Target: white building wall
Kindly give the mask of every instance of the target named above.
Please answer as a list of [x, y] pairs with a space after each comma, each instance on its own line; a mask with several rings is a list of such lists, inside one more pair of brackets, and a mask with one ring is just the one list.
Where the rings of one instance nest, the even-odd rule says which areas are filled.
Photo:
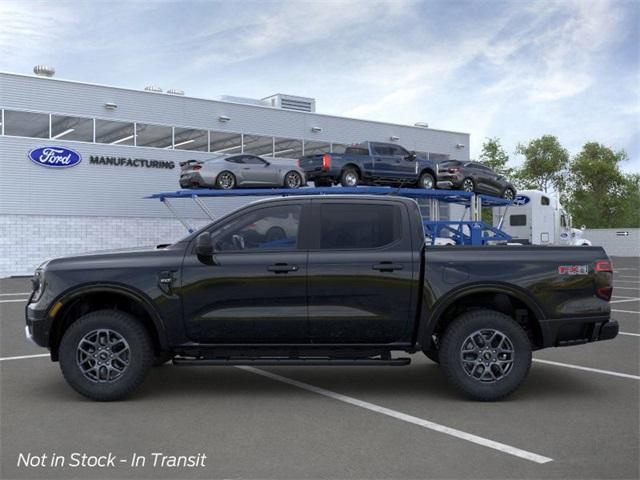
[[583, 237], [591, 241], [594, 246], [602, 246], [605, 250], [609, 256], [640, 257], [640, 229], [634, 228], [619, 228], [617, 229], [586, 229], [584, 233]]
[[[40, 264], [47, 259], [92, 251], [155, 245], [174, 242], [189, 234], [179, 221], [169, 218], [57, 216], [45, 215], [0, 215], [0, 253], [0, 278], [17, 275], [31, 275]], [[200, 219], [187, 219], [195, 229], [205, 225], [207, 221]]]

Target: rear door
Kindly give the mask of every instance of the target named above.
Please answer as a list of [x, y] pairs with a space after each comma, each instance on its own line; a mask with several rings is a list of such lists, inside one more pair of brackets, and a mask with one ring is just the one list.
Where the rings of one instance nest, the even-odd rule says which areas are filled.
[[396, 159], [394, 155], [394, 150], [389, 146], [385, 144], [371, 143], [371, 152], [374, 164], [373, 171], [373, 176], [376, 178], [380, 178], [385, 179], [394, 178], [394, 171]]
[[308, 259], [308, 310], [310, 338], [315, 343], [337, 344], [356, 343], [389, 343], [401, 340], [408, 333], [411, 302], [417, 272], [413, 271], [411, 235], [408, 231], [408, 214], [406, 206], [400, 202], [388, 201], [361, 201], [338, 199], [314, 199], [312, 203], [315, 230]]

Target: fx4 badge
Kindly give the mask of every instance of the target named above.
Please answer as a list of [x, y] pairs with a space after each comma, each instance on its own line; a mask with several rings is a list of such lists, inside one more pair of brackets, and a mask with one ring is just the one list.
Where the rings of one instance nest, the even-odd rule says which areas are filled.
[[565, 265], [558, 267], [558, 274], [563, 275], [588, 275], [589, 271], [589, 265]]

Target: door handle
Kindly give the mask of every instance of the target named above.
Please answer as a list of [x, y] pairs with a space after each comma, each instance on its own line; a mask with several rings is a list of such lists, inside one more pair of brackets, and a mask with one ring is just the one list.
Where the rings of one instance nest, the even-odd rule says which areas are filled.
[[289, 265], [285, 263], [276, 263], [276, 264], [268, 266], [267, 269], [268, 271], [276, 273], [276, 274], [292, 272], [293, 271], [297, 271], [299, 267], [294, 265]]
[[250, 167], [243, 167], [243, 170], [250, 170]]
[[403, 269], [403, 265], [390, 262], [380, 262], [382, 263], [372, 265], [372, 269], [381, 271], [382, 272], [392, 272], [395, 270], [399, 270]]

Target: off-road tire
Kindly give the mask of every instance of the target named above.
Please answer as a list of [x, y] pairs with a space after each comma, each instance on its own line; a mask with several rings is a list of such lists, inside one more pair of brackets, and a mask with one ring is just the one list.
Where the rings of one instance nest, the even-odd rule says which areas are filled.
[[[86, 314], [70, 325], [64, 334], [59, 347], [59, 363], [64, 377], [71, 387], [81, 394], [91, 399], [99, 401], [110, 401], [122, 399], [128, 396], [142, 383], [152, 364], [154, 359], [152, 343], [146, 328], [134, 317], [126, 313], [115, 310], [100, 310]], [[127, 342], [129, 349], [129, 361], [121, 376], [109, 382], [101, 383], [93, 382], [86, 377], [79, 366], [77, 360], [79, 343], [90, 332], [101, 329], [108, 329], [120, 335]]]
[[[440, 363], [447, 378], [453, 385], [467, 396], [473, 399], [483, 401], [493, 401], [502, 399], [516, 390], [526, 378], [531, 365], [531, 343], [524, 329], [510, 317], [502, 313], [486, 309], [479, 309], [464, 313], [456, 318], [447, 328], [441, 338], [439, 354]], [[473, 333], [482, 330], [495, 330], [507, 336], [513, 348], [513, 359], [511, 368], [506, 375], [492, 383], [484, 383], [468, 374], [463, 367], [462, 354], [462, 349], [465, 342]]]

